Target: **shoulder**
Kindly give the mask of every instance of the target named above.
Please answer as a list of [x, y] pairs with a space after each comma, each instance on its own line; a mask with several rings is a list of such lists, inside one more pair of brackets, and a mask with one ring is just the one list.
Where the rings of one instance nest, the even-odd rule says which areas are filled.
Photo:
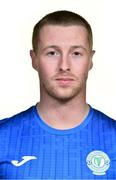
[[31, 118], [33, 114], [33, 110], [35, 106], [31, 106], [31, 107], [23, 111], [16, 114], [11, 117], [0, 120], [0, 128], [3, 127], [14, 125], [12, 126], [17, 125], [21, 124], [22, 120], [23, 122], [26, 121], [27, 121], [27, 119]]
[[93, 108], [94, 113], [93, 114], [93, 119], [94, 117], [95, 121], [99, 121], [98, 122], [103, 124], [104, 126], [115, 127], [116, 129], [116, 120], [111, 117], [107, 115], [101, 111]]

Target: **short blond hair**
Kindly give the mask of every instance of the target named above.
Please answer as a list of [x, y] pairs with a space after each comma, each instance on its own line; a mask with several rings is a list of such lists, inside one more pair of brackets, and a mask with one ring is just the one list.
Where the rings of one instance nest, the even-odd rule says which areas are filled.
[[93, 43], [93, 39], [92, 30], [90, 24], [80, 15], [73, 12], [68, 11], [64, 10], [62, 11], [57, 11], [50, 13], [45, 16], [34, 26], [32, 38], [32, 45], [34, 52], [37, 52], [38, 48], [38, 39], [41, 28], [46, 25], [60, 25], [65, 26], [76, 25], [80, 25], [86, 28], [86, 29], [88, 33], [88, 39], [90, 47], [92, 50]]

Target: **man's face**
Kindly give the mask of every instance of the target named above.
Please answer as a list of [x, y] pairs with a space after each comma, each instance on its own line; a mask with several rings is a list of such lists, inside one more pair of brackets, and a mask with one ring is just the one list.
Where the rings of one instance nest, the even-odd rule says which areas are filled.
[[58, 100], [61, 100], [66, 101], [73, 98], [74, 97], [78, 96], [80, 93], [85, 91], [88, 72], [91, 69], [92, 65], [92, 59], [93, 51], [90, 50], [90, 46], [89, 46], [87, 30], [82, 26], [75, 25], [69, 26], [47, 25], [46, 25], [42, 27], [42, 28], [39, 35], [38, 47], [38, 51], [36, 55], [33, 51], [31, 51], [32, 63], [34, 68], [38, 71], [40, 79], [40, 88], [41, 94], [50, 96]]

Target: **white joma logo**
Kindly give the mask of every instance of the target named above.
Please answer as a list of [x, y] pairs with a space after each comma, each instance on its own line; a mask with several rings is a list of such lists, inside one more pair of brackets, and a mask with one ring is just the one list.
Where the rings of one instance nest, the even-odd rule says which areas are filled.
[[22, 158], [23, 160], [19, 162], [20, 161], [14, 160], [11, 161], [11, 162], [13, 165], [18, 167], [22, 165], [31, 160], [36, 159], [38, 158], [34, 156], [23, 156]]

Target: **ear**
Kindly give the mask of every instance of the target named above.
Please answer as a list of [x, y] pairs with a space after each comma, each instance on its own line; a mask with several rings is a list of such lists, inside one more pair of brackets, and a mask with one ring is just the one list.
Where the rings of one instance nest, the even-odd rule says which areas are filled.
[[38, 70], [38, 63], [37, 56], [33, 50], [30, 50], [30, 55], [32, 62], [32, 67], [36, 70]]
[[93, 66], [93, 61], [92, 60], [94, 53], [95, 55], [95, 50], [92, 50], [91, 53], [90, 57], [90, 61], [89, 70], [91, 70]]

